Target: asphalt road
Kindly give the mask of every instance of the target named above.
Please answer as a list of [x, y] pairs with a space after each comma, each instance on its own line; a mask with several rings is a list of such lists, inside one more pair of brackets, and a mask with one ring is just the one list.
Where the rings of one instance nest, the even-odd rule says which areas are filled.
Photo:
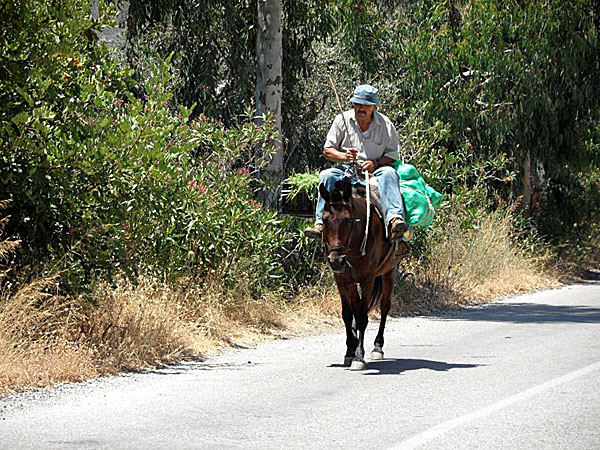
[[[237, 349], [203, 362], [183, 364], [159, 371], [118, 376], [0, 399], [0, 449], [36, 448], [84, 448], [323, 449], [345, 449], [353, 447], [368, 449], [600, 449], [600, 283], [588, 283], [502, 300], [494, 304], [431, 317], [391, 319], [387, 329], [384, 361], [369, 362], [365, 372], [351, 372], [342, 366], [345, 336], [337, 334], [269, 343], [254, 349]], [[371, 345], [376, 333], [373, 323], [366, 336]]]

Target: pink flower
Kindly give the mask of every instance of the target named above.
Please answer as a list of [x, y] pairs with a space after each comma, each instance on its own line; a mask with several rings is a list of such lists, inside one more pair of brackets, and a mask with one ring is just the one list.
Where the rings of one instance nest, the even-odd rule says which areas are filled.
[[248, 177], [250, 176], [250, 172], [249, 169], [245, 168], [240, 168], [237, 170], [237, 174], [240, 175], [242, 175], [246, 177]]
[[190, 188], [194, 188], [197, 187], [197, 181], [195, 179], [191, 179], [188, 183], [188, 187]]

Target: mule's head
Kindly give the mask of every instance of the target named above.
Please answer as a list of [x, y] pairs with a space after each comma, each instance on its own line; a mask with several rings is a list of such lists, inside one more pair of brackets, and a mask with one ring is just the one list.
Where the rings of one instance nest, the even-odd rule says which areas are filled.
[[333, 191], [328, 191], [322, 183], [319, 187], [320, 193], [325, 202], [323, 218], [324, 228], [324, 240], [328, 253], [327, 255], [328, 261], [334, 272], [339, 273], [343, 272], [347, 266], [347, 256], [348, 248], [350, 244], [353, 230], [357, 228], [353, 224], [359, 220], [353, 217], [352, 210], [352, 184], [348, 181], [338, 181]]

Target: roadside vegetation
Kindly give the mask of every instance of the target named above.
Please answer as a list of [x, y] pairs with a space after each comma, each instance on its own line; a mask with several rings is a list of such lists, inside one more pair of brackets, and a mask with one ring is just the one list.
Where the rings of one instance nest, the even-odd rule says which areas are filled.
[[[171, 2], [131, 2], [127, 47], [121, 51], [99, 43], [95, 32], [112, 13], [101, 4], [99, 20], [92, 20], [88, 0], [53, 2], [29, 0], [3, 4], [0, 46], [0, 393], [156, 366], [185, 358], [201, 357], [227, 345], [249, 345], [259, 340], [341, 326], [336, 292], [318, 246], [302, 235], [308, 221], [281, 216], [275, 207], [264, 206], [259, 194], [265, 187], [262, 175], [277, 132], [269, 116], [256, 125], [253, 106], [253, 2], [233, 2], [235, 7], [223, 9], [220, 2], [204, 2], [201, 9], [188, 10]], [[317, 156], [327, 129], [336, 112], [328, 77], [331, 72], [344, 96], [359, 82], [379, 86], [384, 102], [381, 108], [398, 126], [405, 158], [445, 197], [430, 230], [417, 230], [397, 278], [393, 307], [396, 314], [425, 313], [559, 284], [582, 268], [600, 267], [600, 156], [598, 12], [595, 1], [560, 2], [430, 1], [403, 2], [401, 7], [383, 2], [313, 0], [299, 4], [285, 0], [283, 136], [287, 175], [296, 174], [302, 189], [311, 189], [310, 175], [327, 164]], [[207, 22], [194, 39], [182, 38], [178, 27], [188, 30], [202, 18]]]

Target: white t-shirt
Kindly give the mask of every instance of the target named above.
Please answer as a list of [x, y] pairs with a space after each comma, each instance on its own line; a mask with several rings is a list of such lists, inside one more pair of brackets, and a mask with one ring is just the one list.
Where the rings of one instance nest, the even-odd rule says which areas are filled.
[[[373, 119], [367, 130], [362, 132], [356, 118], [354, 109], [350, 109], [342, 114], [338, 114], [334, 120], [325, 141], [324, 148], [332, 147], [338, 150], [343, 150], [353, 147], [359, 150], [357, 158], [363, 160], [375, 160], [384, 156], [388, 157], [394, 160], [399, 159], [399, 142], [397, 132], [394, 125], [387, 116], [375, 111]], [[344, 119], [350, 136], [348, 136], [343, 121]]]

